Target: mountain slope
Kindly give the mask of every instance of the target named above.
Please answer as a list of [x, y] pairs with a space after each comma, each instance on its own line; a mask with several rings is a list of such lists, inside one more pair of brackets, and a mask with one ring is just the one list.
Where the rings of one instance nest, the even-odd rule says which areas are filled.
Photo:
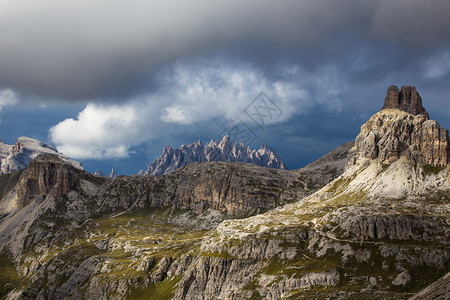
[[160, 156], [150, 165], [144, 174], [157, 175], [167, 174], [179, 168], [194, 162], [217, 161], [227, 161], [231, 162], [236, 161], [244, 163], [252, 163], [260, 166], [278, 169], [288, 169], [276, 152], [264, 143], [258, 150], [251, 150], [249, 146], [246, 146], [242, 143], [232, 145], [230, 138], [226, 135], [222, 140], [212, 141], [205, 146], [200, 141], [186, 145], [182, 145], [179, 149], [174, 149], [167, 145]]

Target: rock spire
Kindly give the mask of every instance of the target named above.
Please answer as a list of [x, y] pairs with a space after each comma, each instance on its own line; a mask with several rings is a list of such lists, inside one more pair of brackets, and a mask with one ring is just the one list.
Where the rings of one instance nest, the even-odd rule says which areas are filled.
[[414, 86], [402, 86], [400, 92], [397, 86], [393, 85], [388, 88], [388, 89], [383, 108], [381, 109], [395, 108], [414, 115], [424, 115], [428, 117], [428, 114], [422, 105], [422, 101], [421, 97]]

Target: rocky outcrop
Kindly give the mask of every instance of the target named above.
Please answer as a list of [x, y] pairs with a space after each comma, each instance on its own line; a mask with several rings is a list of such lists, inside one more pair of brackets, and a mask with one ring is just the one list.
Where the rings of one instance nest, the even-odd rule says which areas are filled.
[[340, 147], [319, 161], [299, 170], [292, 171], [263, 168], [255, 165], [235, 162], [216, 162], [193, 163], [172, 173], [161, 176], [144, 176], [120, 177], [112, 181], [108, 181], [98, 196], [98, 202], [100, 206], [109, 209], [126, 208], [139, 209], [145, 207], [162, 207], [169, 206], [198, 213], [204, 213], [211, 209], [225, 214], [229, 216], [246, 216], [266, 211], [292, 199], [300, 199], [312, 193], [344, 172], [344, 166], [351, 143]]
[[[252, 292], [246, 291], [242, 291], [242, 288], [251, 282], [262, 265], [260, 262], [228, 259], [216, 257], [199, 257], [192, 265], [192, 266], [185, 274], [179, 284], [175, 293], [174, 300], [191, 299], [231, 299], [236, 298], [247, 299], [251, 297]], [[245, 296], [240, 297], [236, 295]]]
[[[414, 115], [395, 109], [384, 109], [370, 118], [368, 122], [361, 127], [361, 133], [356, 137], [355, 146], [351, 151], [353, 157], [359, 155], [366, 158], [375, 159], [384, 164], [390, 164], [398, 160], [401, 155], [405, 155], [412, 163], [424, 163], [435, 166], [447, 166], [449, 154], [449, 140], [448, 131], [433, 120], [429, 120], [426, 115]], [[355, 163], [355, 160], [350, 160], [350, 164]]]
[[184, 145], [177, 149], [166, 146], [162, 153], [148, 168], [145, 174], [156, 175], [160, 175], [169, 173], [179, 168], [195, 162], [218, 161], [227, 161], [231, 162], [236, 161], [246, 163], [251, 163], [260, 166], [278, 169], [288, 169], [276, 152], [264, 143], [259, 150], [251, 150], [250, 147], [242, 143], [232, 145], [230, 137], [226, 136], [221, 140], [213, 141], [212, 139], [205, 147], [200, 140], [198, 142]]
[[32, 161], [32, 162], [22, 175], [17, 186], [17, 205], [19, 210], [34, 201], [38, 202], [42, 202], [51, 192], [55, 197], [59, 198], [70, 192], [77, 180], [77, 174], [72, 165], [67, 163], [52, 155], [44, 154]]
[[[429, 116], [422, 104], [422, 99], [414, 86], [402, 86], [401, 91], [395, 86], [391, 86], [388, 90], [382, 112], [374, 116], [362, 127], [360, 136], [356, 137], [358, 146], [365, 144], [362, 148], [363, 155], [372, 159], [377, 158], [383, 163], [390, 163], [398, 159], [401, 153], [406, 150], [406, 154], [413, 162], [417, 162], [422, 158], [425, 163], [435, 166], [447, 166], [450, 148], [449, 143], [448, 131], [433, 120], [429, 120]], [[386, 111], [388, 109], [397, 109], [415, 116], [413, 117], [390, 110]]]
[[388, 89], [384, 104], [382, 109], [395, 108], [414, 115], [418, 115], [420, 114], [428, 117], [428, 114], [422, 105], [422, 100], [419, 94], [414, 86], [402, 86], [400, 92], [397, 86], [393, 85], [388, 88]]

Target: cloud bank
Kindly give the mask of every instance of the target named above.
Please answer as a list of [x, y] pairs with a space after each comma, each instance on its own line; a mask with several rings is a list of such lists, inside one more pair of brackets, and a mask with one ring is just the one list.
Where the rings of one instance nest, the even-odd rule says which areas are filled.
[[281, 80], [273, 81], [268, 78], [260, 71], [248, 64], [227, 61], [217, 58], [205, 61], [187, 64], [177, 64], [168, 72], [171, 76], [163, 76], [162, 85], [168, 87], [165, 96], [174, 99], [173, 103], [163, 108], [161, 118], [165, 122], [182, 124], [186, 125], [221, 117], [227, 120], [231, 120], [239, 116], [245, 118], [243, 112], [248, 105], [262, 92], [268, 93], [272, 98], [276, 99], [277, 104], [284, 113], [273, 122], [281, 122], [289, 119], [294, 114], [299, 113], [307, 108], [308, 94], [301, 86], [296, 84], [294, 76]]
[[[420, 51], [432, 45], [448, 44], [447, 30], [450, 26], [450, 2], [446, 0], [389, 0], [371, 1], [349, 0], [337, 1], [333, 0], [275, 1], [271, 0], [225, 1], [194, 0], [188, 1], [97, 0], [61, 1], [44, 0], [38, 1], [13, 0], [2, 0], [0, 6], [0, 88], [9, 88], [45, 97], [50, 96], [62, 99], [106, 99], [105, 94], [110, 95], [124, 91], [131, 93], [139, 78], [153, 72], [159, 67], [183, 57], [192, 56], [242, 44], [277, 45], [290, 48], [294, 54], [304, 48], [317, 49], [333, 48], [342, 36], [352, 36], [359, 40], [386, 45], [404, 44]], [[178, 112], [175, 106], [167, 111], [173, 116]]]
[[[160, 89], [154, 93], [139, 96], [120, 104], [101, 104], [91, 103], [74, 119], [66, 119], [50, 129], [50, 138], [60, 151], [71, 157], [79, 159], [95, 159], [122, 158], [129, 155], [130, 148], [168, 133], [171, 129], [188, 125], [194, 126], [208, 122], [228, 122], [238, 117], [245, 121], [250, 121], [250, 117], [244, 111], [262, 91], [278, 106], [282, 113], [277, 117], [267, 121], [267, 125], [282, 123], [304, 113], [313, 105], [321, 105], [330, 110], [339, 111], [342, 104], [334, 86], [339, 75], [326, 67], [315, 75], [299, 68], [286, 67], [279, 70], [282, 75], [279, 80], [272, 81], [259, 69], [251, 65], [220, 57], [192, 62], [181, 62], [163, 70], [157, 76]], [[310, 86], [314, 86], [320, 96], [313, 96], [305, 88]]]
[[140, 123], [138, 113], [134, 107], [130, 106], [110, 106], [106, 107], [101, 105], [89, 104], [81, 111], [76, 119], [66, 119], [50, 129], [50, 138], [56, 144], [59, 151], [71, 157], [79, 159], [94, 158], [94, 159], [115, 158], [122, 158], [128, 156], [128, 148], [132, 145], [143, 140], [146, 136], [139, 127]]

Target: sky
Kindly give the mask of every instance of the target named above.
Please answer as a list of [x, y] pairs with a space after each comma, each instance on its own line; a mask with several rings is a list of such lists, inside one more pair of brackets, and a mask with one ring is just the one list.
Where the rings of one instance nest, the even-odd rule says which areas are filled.
[[226, 134], [233, 136], [232, 141], [245, 141], [254, 149], [266, 142], [278, 153], [290, 169], [300, 168], [345, 143], [354, 140], [362, 124], [382, 107], [387, 88], [391, 85], [415, 85], [430, 116], [446, 128], [450, 128], [450, 17], [450, 2], [446, 0], [339, 0], [251, 0], [243, 1], [177, 0], [104, 0], [52, 1], [0, 0], [0, 139], [12, 145], [19, 136], [28, 136], [56, 146], [60, 152], [82, 162], [86, 170], [94, 172], [97, 168], [108, 174], [113, 167], [120, 174], [135, 174], [149, 165], [161, 152], [165, 145], [176, 147], [200, 140], [205, 144]]

